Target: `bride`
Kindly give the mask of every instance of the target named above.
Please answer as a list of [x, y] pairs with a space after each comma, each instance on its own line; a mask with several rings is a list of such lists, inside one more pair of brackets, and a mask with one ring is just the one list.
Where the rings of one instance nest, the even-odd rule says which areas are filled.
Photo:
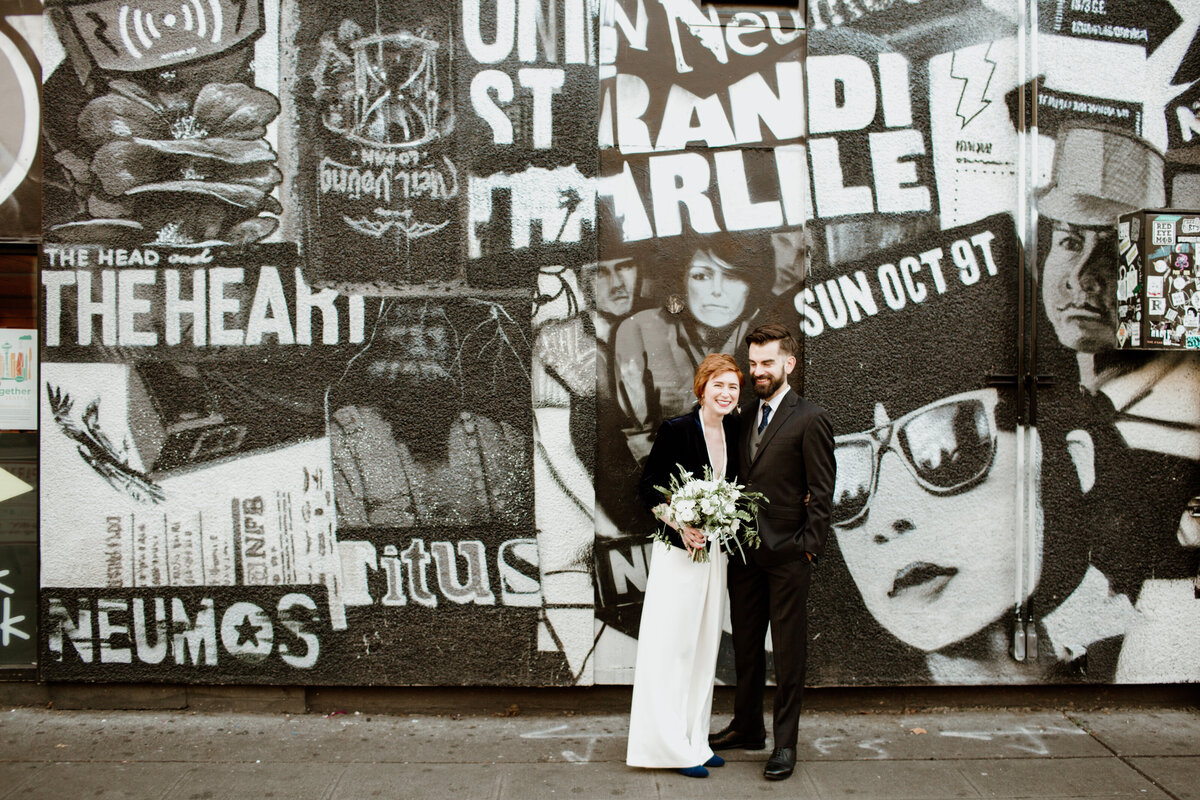
[[[692, 557], [694, 550], [707, 546], [702, 532], [686, 525], [680, 530], [666, 521], [672, 545], [656, 542], [647, 582], [639, 633], [626, 764], [636, 767], [673, 768], [690, 777], [707, 777], [709, 768], [725, 764], [708, 746], [713, 689], [726, 592], [726, 554], [718, 547], [711, 547], [708, 561], [696, 562]], [[700, 403], [689, 413], [661, 423], [639, 484], [639, 499], [651, 510], [667, 500], [655, 486], [666, 486], [682, 469], [699, 478], [707, 466], [730, 481], [737, 480], [737, 448], [737, 420], [731, 413], [737, 406], [744, 375], [728, 354], [709, 354], [695, 371], [693, 389]]]

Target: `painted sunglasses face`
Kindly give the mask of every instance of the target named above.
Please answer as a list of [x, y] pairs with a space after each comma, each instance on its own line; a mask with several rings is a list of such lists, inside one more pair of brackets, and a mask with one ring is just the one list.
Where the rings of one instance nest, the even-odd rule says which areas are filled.
[[[994, 389], [986, 389], [948, 397], [915, 410], [893, 421], [885, 421], [868, 431], [835, 437], [836, 476], [832, 523], [842, 527], [853, 527], [865, 518], [876, 491], [883, 454], [889, 451], [897, 453], [918, 484], [932, 495], [948, 495], [963, 491], [982, 481], [990, 470], [995, 456], [997, 436], [995, 409], [998, 397]], [[879, 405], [876, 416], [884, 416]]]

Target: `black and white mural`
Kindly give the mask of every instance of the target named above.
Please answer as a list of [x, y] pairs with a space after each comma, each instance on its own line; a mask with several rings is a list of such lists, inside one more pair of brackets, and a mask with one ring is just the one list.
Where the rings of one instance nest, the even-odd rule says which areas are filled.
[[[452, 6], [430, 2], [427, 8], [407, 3], [402, 10], [372, 1], [356, 4], [301, 3], [296, 6], [291, 58], [295, 71], [297, 190], [301, 210], [300, 225], [309, 272], [332, 281], [390, 287], [450, 281], [460, 277], [456, 255], [460, 232], [457, 210], [461, 188], [453, 137], [456, 123], [455, 95], [456, 29]], [[342, 257], [349, 246], [356, 256]]]
[[[582, 684], [631, 682], [651, 523], [633, 490], [660, 420], [691, 409], [691, 373], [709, 351], [745, 356], [744, 333], [762, 321], [784, 321], [803, 341], [794, 387], [831, 410], [837, 436], [836, 527], [813, 584], [810, 674], [817, 684], [1176, 682], [1200, 680], [1200, 364], [1192, 352], [1117, 352], [1120, 264], [1114, 219], [1133, 208], [1200, 206], [1200, 10], [1181, 0], [812, 2], [789, 9], [670, 0], [464, 0], [392, 4], [371, 0], [54, 0], [29, 25], [41, 25], [43, 196], [39, 661], [47, 680], [387, 684]], [[32, 630], [30, 613], [13, 611], [9, 639]]]
[[605, 4], [600, 41], [600, 178], [597, 185], [599, 239], [595, 304], [598, 342], [596, 484], [596, 598], [598, 679], [629, 683], [650, 547], [651, 518], [636, 502], [636, 483], [660, 422], [693, 408], [692, 377], [699, 362], [711, 351], [745, 356], [744, 335], [757, 324], [780, 317], [795, 328], [800, 318], [789, 297], [802, 278], [806, 247], [803, 226], [806, 215], [803, 105], [793, 101], [804, 94], [804, 23], [799, 11], [739, 11], [684, 2]]
[[[44, 90], [63, 99], [63, 114], [44, 134], [62, 194], [47, 204], [43, 261], [43, 462], [63, 479], [43, 494], [42, 663], [52, 679], [374, 683], [569, 683], [581, 680], [592, 639], [591, 615], [579, 619], [577, 589], [569, 587], [566, 620], [547, 613], [540, 554], [552, 565], [556, 544], [538, 534], [534, 510], [534, 300], [539, 272], [580, 268], [595, 245], [588, 149], [565, 156], [541, 140], [560, 93], [574, 101], [594, 94], [595, 13], [583, 5], [559, 22], [438, 5], [151, 2], [52, 5], [46, 13], [58, 61], [49, 67]], [[517, 140], [481, 134], [499, 96], [471, 99], [470, 83], [479, 71], [533, 87], [512, 108]], [[543, 173], [565, 176], [552, 192], [540, 179]], [[509, 36], [511, 53], [482, 47]], [[595, 137], [591, 113], [574, 121]]]
[[[1199, 647], [1195, 497], [1200, 483], [1196, 369], [1190, 354], [1116, 353], [1118, 259], [1115, 216], [1135, 208], [1196, 206], [1184, 139], [1192, 133], [1187, 71], [1198, 19], [1187, 4], [1102, 3], [1037, 4], [1038, 44], [1033, 52], [1018, 5], [920, 4], [836, 19], [809, 8], [810, 149], [820, 128], [820, 77], [843, 86], [875, 69], [862, 51], [878, 52], [881, 97], [885, 62], [906, 65], [916, 131], [906, 179], [874, 199], [929, 196], [926, 214], [909, 201], [912, 226], [895, 242], [879, 240], [864, 254], [864, 230], [845, 239], [839, 222], [827, 220], [814, 186], [814, 260], [804, 295], [808, 395], [829, 406], [838, 430], [835, 548], [813, 587], [815, 680], [834, 683], [1018, 683], [1195, 680]], [[868, 213], [871, 185], [864, 175], [843, 184]], [[1019, 248], [1024, 248], [1026, 313], [1018, 317]], [[859, 130], [888, 119], [885, 111], [857, 119]], [[1033, 391], [1016, 393], [1013, 378], [1032, 375]], [[847, 114], [848, 103], [831, 103], [827, 110]]]

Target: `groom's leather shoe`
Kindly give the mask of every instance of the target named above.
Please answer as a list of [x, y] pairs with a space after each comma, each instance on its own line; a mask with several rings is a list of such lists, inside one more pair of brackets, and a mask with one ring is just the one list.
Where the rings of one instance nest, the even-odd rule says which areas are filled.
[[774, 749], [764, 768], [764, 778], [775, 781], [786, 779], [793, 774], [796, 758], [796, 749], [792, 747], [781, 747]]
[[761, 750], [765, 748], [765, 731], [752, 735], [745, 734], [734, 729], [731, 724], [716, 733], [709, 735], [708, 740], [710, 748], [715, 751], [739, 748], [747, 750]]

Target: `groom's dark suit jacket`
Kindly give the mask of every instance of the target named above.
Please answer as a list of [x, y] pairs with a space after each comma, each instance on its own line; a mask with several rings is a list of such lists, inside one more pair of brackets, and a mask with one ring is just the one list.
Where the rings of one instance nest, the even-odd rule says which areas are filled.
[[[783, 397], [762, 435], [755, 457], [751, 457], [752, 439], [759, 416], [760, 401], [744, 409], [741, 442], [741, 476], [748, 489], [762, 493], [770, 500], [759, 510], [758, 521], [762, 545], [754, 551], [754, 559], [761, 566], [784, 564], [812, 554], [814, 560], [822, 553], [830, 530], [835, 471], [832, 424], [825, 410], [789, 390]], [[804, 502], [807, 493], [812, 495], [807, 507]]]

